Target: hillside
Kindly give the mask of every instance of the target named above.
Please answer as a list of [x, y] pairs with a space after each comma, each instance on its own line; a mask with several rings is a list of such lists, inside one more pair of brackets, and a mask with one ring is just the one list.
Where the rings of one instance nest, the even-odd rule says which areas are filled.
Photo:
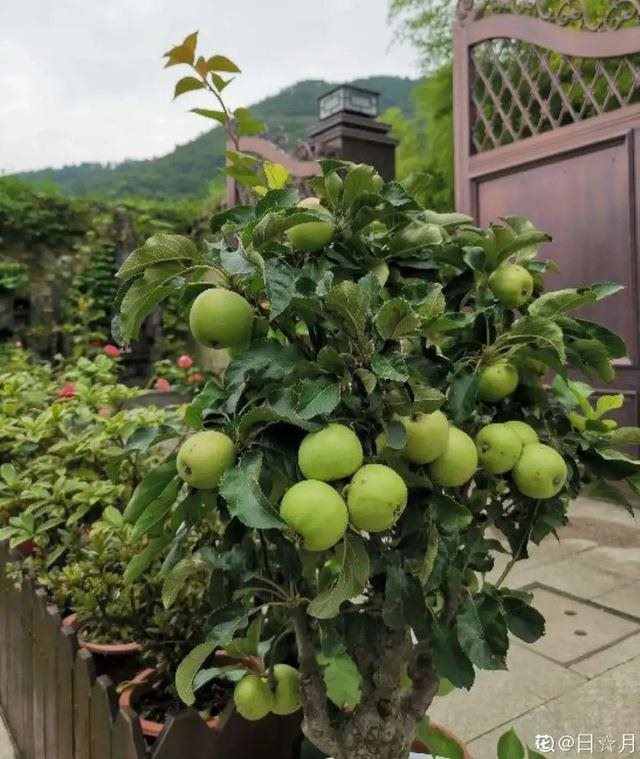
[[[221, 182], [218, 170], [222, 165], [225, 139], [223, 129], [216, 127], [188, 143], [178, 146], [170, 153], [161, 157], [144, 160], [129, 160], [114, 166], [90, 163], [22, 173], [18, 177], [31, 182], [54, 182], [67, 195], [97, 195], [105, 197], [139, 196], [144, 197], [200, 197], [206, 195], [213, 179]], [[270, 136], [292, 147], [301, 138], [306, 129], [317, 118], [317, 98], [331, 87], [330, 83], [320, 80], [307, 80], [299, 82], [252, 106], [254, 113], [266, 122]], [[404, 112], [413, 111], [409, 94], [417, 83], [412, 79], [388, 76], [377, 76], [354, 81], [353, 83], [380, 92], [380, 111], [398, 105]]]

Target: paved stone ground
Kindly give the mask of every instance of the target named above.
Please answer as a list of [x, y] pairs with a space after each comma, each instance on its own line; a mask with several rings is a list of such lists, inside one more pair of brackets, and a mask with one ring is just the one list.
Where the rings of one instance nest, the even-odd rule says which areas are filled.
[[[561, 531], [561, 543], [552, 538], [532, 550], [531, 558], [516, 565], [505, 584], [510, 587], [527, 587], [534, 591], [535, 603], [547, 620], [547, 635], [530, 647], [514, 640], [509, 653], [507, 672], [479, 672], [476, 685], [470, 692], [458, 691], [437, 700], [429, 715], [452, 729], [468, 743], [475, 759], [495, 759], [498, 737], [512, 726], [531, 746], [537, 734], [548, 734], [555, 738], [593, 735], [594, 750], [558, 749], [546, 755], [568, 757], [640, 756], [640, 517], [634, 521], [625, 511], [608, 504], [580, 499], [570, 509], [571, 524]], [[0, 718], [0, 759], [15, 759], [11, 743]], [[635, 734], [636, 749], [621, 751], [623, 734]], [[609, 751], [603, 751], [598, 739], [608, 736], [616, 741]], [[501, 556], [489, 580], [498, 578], [507, 560]]]
[[[533, 590], [535, 604], [547, 619], [547, 634], [533, 646], [514, 640], [510, 649], [507, 672], [480, 672], [472, 691], [454, 691], [451, 695], [437, 700], [429, 715], [447, 725], [468, 742], [474, 759], [495, 759], [498, 737], [512, 726], [532, 747], [537, 734], [549, 734], [557, 741], [564, 736], [572, 736], [575, 745], [562, 751], [558, 745], [545, 755], [568, 757], [640, 756], [640, 517], [634, 521], [624, 510], [608, 504], [581, 499], [571, 505], [570, 524], [560, 532], [561, 542], [550, 539], [531, 551], [531, 558], [516, 565], [505, 582], [508, 587], [524, 587]], [[502, 557], [488, 579], [496, 579], [508, 560]], [[635, 752], [631, 751], [630, 737], [623, 751], [623, 734], [635, 734]], [[604, 750], [598, 739], [608, 736], [617, 742]], [[582, 733], [580, 752], [577, 740]], [[593, 734], [593, 751], [589, 746]]]

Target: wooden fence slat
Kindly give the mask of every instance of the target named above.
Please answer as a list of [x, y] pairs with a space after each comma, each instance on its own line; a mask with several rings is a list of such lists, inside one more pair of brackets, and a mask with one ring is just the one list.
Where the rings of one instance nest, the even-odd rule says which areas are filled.
[[60, 615], [56, 607], [48, 604], [45, 609], [43, 634], [44, 652], [44, 697], [43, 701], [44, 711], [44, 746], [46, 759], [50, 757], [57, 759], [57, 740], [58, 730], [56, 694], [57, 686], [57, 653], [55, 644], [57, 631], [61, 624]]
[[21, 661], [22, 673], [21, 682], [22, 716], [23, 740], [21, 747], [25, 759], [37, 759], [35, 754], [33, 724], [34, 695], [35, 691], [34, 682], [33, 659], [35, 646], [34, 623], [35, 601], [33, 581], [27, 578], [22, 581], [21, 596], [22, 620], [23, 625], [22, 644], [22, 657]]
[[34, 646], [33, 651], [33, 669], [34, 691], [33, 714], [34, 755], [36, 759], [46, 756], [45, 751], [45, 699], [51, 695], [46, 692], [46, 657], [45, 652], [48, 644], [47, 631], [47, 593], [42, 587], [35, 590], [33, 609]]
[[[92, 690], [91, 699], [91, 731], [92, 759], [111, 759], [112, 755], [111, 741], [112, 731], [117, 711], [117, 696], [113, 682], [108, 676], [102, 675], [97, 678]], [[114, 755], [114, 759], [120, 758]]]
[[7, 699], [7, 669], [8, 647], [8, 619], [9, 613], [7, 591], [6, 564], [8, 557], [8, 550], [6, 540], [0, 544], [0, 639], [3, 644], [0, 650], [0, 702], [6, 703]]
[[[144, 759], [146, 755], [145, 742], [141, 729], [138, 716], [130, 707], [121, 707], [118, 712], [112, 732], [112, 759]], [[208, 759], [217, 759], [213, 756]], [[182, 756], [186, 756], [183, 750]]]
[[256, 745], [260, 747], [260, 759], [297, 759], [296, 740], [301, 737], [301, 728], [302, 712], [284, 717], [271, 714], [261, 721], [249, 722], [243, 718], [232, 708], [229, 712], [225, 711], [221, 718], [222, 728], [220, 734], [220, 749], [222, 757], [233, 757], [233, 759], [253, 759], [256, 751]]
[[19, 745], [22, 739], [19, 717], [21, 713], [21, 706], [17, 700], [19, 671], [18, 655], [20, 644], [20, 615], [19, 594], [12, 581], [9, 585], [9, 623], [8, 648], [8, 688], [6, 704], [9, 727]]
[[74, 698], [73, 694], [74, 674], [74, 665], [78, 648], [76, 633], [69, 627], [60, 625], [57, 629], [56, 645], [57, 677], [57, 685], [55, 695], [58, 730], [57, 731], [57, 759], [73, 758], [74, 754]]
[[79, 648], [75, 661], [73, 681], [74, 727], [74, 759], [91, 759], [91, 692], [96, 678], [95, 665], [92, 654], [83, 648]]
[[[189, 759], [224, 759], [224, 755], [219, 750], [219, 734], [214, 730], [207, 726], [205, 722], [195, 710], [189, 709], [175, 716], [169, 717], [165, 726], [154, 746], [151, 755], [151, 759], [175, 759], [184, 755], [184, 750], [188, 745], [189, 753]], [[225, 756], [231, 757], [231, 753]]]

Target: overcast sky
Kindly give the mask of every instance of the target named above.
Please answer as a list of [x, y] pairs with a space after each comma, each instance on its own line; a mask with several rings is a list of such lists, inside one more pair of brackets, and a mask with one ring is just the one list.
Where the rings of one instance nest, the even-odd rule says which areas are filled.
[[161, 53], [199, 28], [203, 53], [223, 53], [237, 62], [244, 72], [227, 90], [232, 105], [248, 105], [301, 79], [310, 78], [340, 81], [373, 74], [418, 75], [415, 52], [406, 44], [392, 43], [393, 33], [387, 22], [387, 0], [0, 0], [0, 173], [89, 161], [116, 161], [161, 155], [205, 130], [206, 122], [186, 110], [198, 104], [213, 107], [199, 95], [187, 95], [172, 103], [170, 94], [180, 68], [162, 69]]

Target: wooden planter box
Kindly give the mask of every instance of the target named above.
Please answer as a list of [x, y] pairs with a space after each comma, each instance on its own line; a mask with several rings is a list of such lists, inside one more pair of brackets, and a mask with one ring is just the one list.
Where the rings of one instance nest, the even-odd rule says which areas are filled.
[[276, 759], [298, 759], [301, 713], [285, 718], [272, 716], [258, 722], [247, 722], [234, 711], [218, 730], [210, 729], [196, 711], [190, 709], [170, 718], [157, 740], [149, 747], [145, 742], [137, 715], [132, 709], [118, 708], [115, 686], [108, 676], [96, 676], [96, 663], [92, 654], [79, 646], [75, 631], [63, 626], [60, 611], [49, 602], [46, 591], [25, 580], [19, 590], [5, 575], [5, 563], [12, 557], [6, 545], [0, 543], [0, 702], [22, 759], [186, 759]]

